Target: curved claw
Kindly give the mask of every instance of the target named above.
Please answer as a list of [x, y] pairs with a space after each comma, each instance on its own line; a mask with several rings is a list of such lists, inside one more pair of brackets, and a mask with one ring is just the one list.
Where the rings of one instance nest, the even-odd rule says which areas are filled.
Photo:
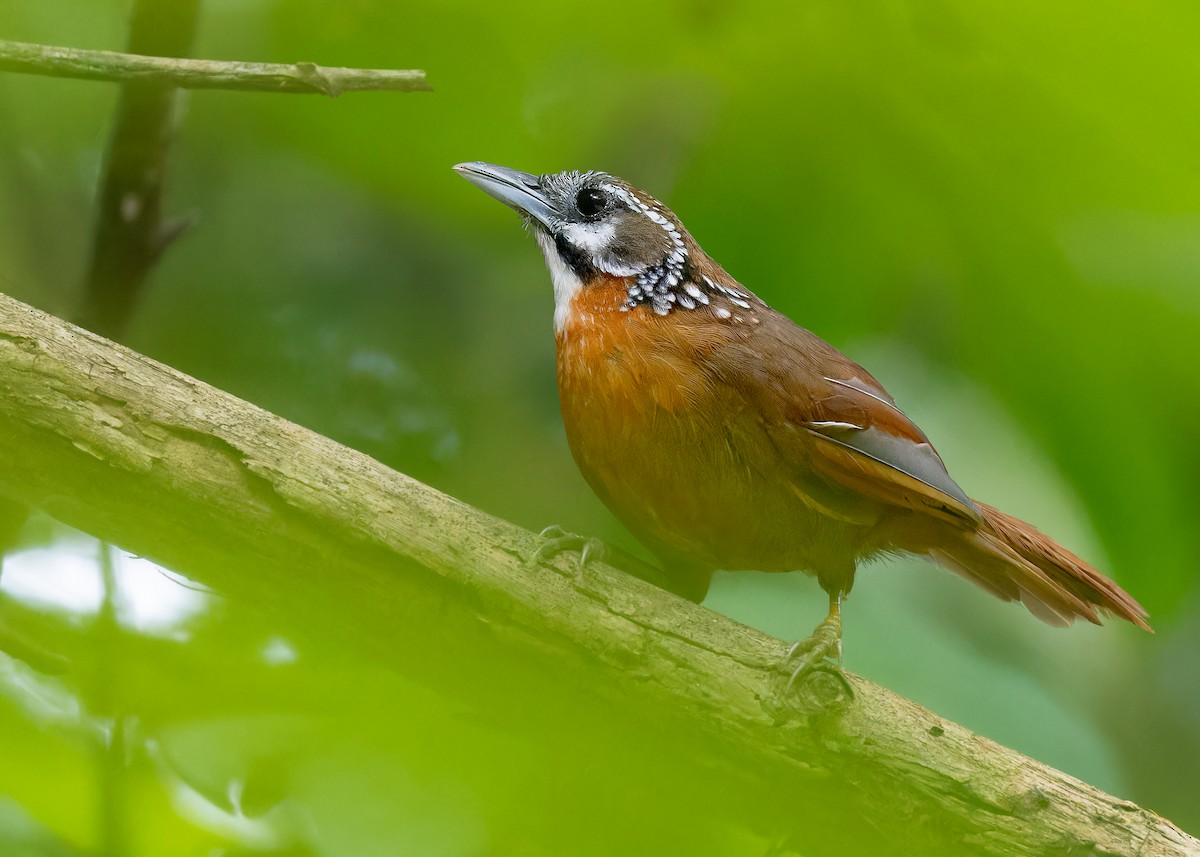
[[800, 677], [818, 668], [841, 670], [841, 643], [839, 634], [830, 631], [827, 623], [822, 623], [811, 636], [794, 644], [789, 650], [784, 662], [795, 662], [785, 689], [789, 692]]
[[829, 672], [841, 679], [841, 683], [849, 695], [853, 697], [853, 691], [843, 674], [841, 665], [842, 657], [840, 599], [836, 596], [830, 598], [830, 610], [827, 618], [816, 627], [810, 636], [793, 644], [785, 656], [785, 663], [796, 662], [785, 687], [785, 692], [790, 692], [798, 680], [814, 672]]
[[542, 530], [539, 535], [544, 541], [531, 555], [530, 560], [534, 563], [545, 563], [562, 553], [578, 551], [580, 555], [576, 570], [581, 572], [590, 560], [604, 560], [607, 546], [599, 539], [592, 537], [586, 537], [565, 531], [557, 525], [551, 525]]
[[826, 661], [817, 664], [804, 673], [794, 691], [794, 704], [810, 713], [825, 714], [834, 712], [844, 706], [855, 698], [855, 692], [848, 678], [840, 665]]

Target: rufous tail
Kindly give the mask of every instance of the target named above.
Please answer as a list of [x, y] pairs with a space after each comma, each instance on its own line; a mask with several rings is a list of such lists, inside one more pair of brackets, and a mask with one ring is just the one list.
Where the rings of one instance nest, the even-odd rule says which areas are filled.
[[1098, 611], [1125, 619], [1146, 630], [1152, 630], [1146, 621], [1147, 613], [1128, 593], [1077, 556], [1029, 524], [977, 501], [985, 524], [928, 552], [933, 560], [1006, 600], [1020, 600], [1039, 618], [1053, 625], [1066, 625], [1080, 617], [1099, 625]]

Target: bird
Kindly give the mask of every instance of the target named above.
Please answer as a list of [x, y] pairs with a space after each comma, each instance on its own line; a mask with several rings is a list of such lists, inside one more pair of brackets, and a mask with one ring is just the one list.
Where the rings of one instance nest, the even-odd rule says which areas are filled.
[[1041, 620], [1061, 627], [1081, 618], [1099, 625], [1101, 613], [1119, 617], [1149, 631], [1146, 611], [1116, 583], [1028, 523], [972, 498], [953, 480], [929, 439], [869, 372], [815, 334], [770, 307], [708, 256], [668, 206], [622, 179], [601, 171], [568, 171], [536, 175], [480, 161], [453, 167], [465, 179], [521, 214], [542, 252], [553, 284], [557, 382], [564, 427], [573, 457], [588, 484], [622, 524], [656, 557], [669, 588], [699, 603], [716, 570], [801, 571], [815, 578], [830, 600], [827, 617], [788, 653], [795, 665], [791, 680], [821, 664], [841, 669], [842, 601], [851, 591], [859, 565], [890, 554], [927, 558], [1006, 601], [1019, 601]]

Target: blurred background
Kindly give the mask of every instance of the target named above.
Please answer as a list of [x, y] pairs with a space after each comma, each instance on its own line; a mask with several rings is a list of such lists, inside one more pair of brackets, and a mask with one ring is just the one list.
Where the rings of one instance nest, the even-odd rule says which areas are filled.
[[[484, 160], [535, 172], [604, 168], [664, 199], [723, 267], [770, 303], [866, 365], [926, 431], [968, 493], [1031, 521], [1112, 575], [1150, 610], [1155, 636], [1124, 625], [1054, 629], [935, 568], [897, 560], [863, 570], [845, 612], [846, 667], [976, 731], [1200, 832], [1200, 112], [1200, 7], [1190, 3], [881, 2], [594, 4], [255, 0], [202, 0], [195, 57], [427, 70], [434, 94], [356, 93], [337, 98], [204, 91], [183, 95], [168, 164], [166, 213], [195, 215], [196, 226], [164, 255], [122, 338], [130, 347], [340, 441], [484, 510], [536, 530], [553, 523], [639, 550], [576, 474], [557, 414], [549, 275], [518, 218], [452, 173], [455, 162]], [[13, 536], [0, 581], [0, 609], [49, 651], [88, 652], [57, 678], [0, 652], [0, 851], [7, 855], [767, 853], [773, 844], [762, 830], [726, 828], [663, 796], [686, 783], [632, 784], [594, 758], [578, 765], [261, 613], [34, 513]], [[63, 317], [77, 317], [117, 87], [110, 84], [0, 74], [0, 290]], [[120, 51], [127, 40], [128, 0], [2, 0], [0, 38]], [[720, 574], [705, 606], [787, 640], [803, 637], [824, 614], [824, 594], [802, 575]]]

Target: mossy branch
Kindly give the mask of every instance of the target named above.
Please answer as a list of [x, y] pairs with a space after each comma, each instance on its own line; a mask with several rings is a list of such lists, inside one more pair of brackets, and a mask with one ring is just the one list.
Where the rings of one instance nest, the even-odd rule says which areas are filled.
[[820, 683], [789, 694], [781, 666], [786, 644], [602, 565], [577, 573], [566, 557], [549, 566], [529, 562], [537, 537], [455, 500], [352, 450], [95, 335], [0, 295], [0, 490], [64, 521], [357, 649], [479, 712], [481, 717], [537, 732], [548, 718], [621, 724], [644, 735], [662, 735], [663, 757], [652, 760], [711, 779], [722, 806], [782, 844], [773, 852], [811, 855], [875, 853], [1022, 855], [1104, 854], [1155, 857], [1200, 853], [1200, 843], [1161, 817], [974, 734], [861, 678], [850, 676], [855, 699], [838, 707], [822, 701]]

